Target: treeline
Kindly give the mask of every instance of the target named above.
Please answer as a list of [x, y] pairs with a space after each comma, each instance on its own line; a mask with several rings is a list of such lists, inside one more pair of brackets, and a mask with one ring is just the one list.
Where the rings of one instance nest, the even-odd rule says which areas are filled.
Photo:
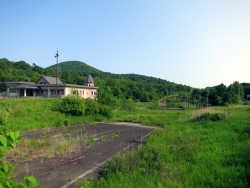
[[174, 83], [163, 79], [134, 74], [115, 74], [103, 72], [80, 61], [69, 61], [60, 63], [57, 69], [55, 65], [45, 68], [40, 67], [34, 63], [31, 65], [23, 61], [14, 62], [4, 58], [0, 60], [0, 82], [11, 81], [28, 81], [35, 82], [43, 75], [56, 77], [56, 69], [58, 71], [58, 75], [63, 83], [82, 85], [87, 75], [91, 74], [95, 82], [95, 85], [99, 87], [98, 94], [98, 102], [109, 105], [114, 105], [119, 101], [130, 99], [131, 100], [144, 102], [155, 101], [168, 96], [177, 95], [186, 96], [190, 102], [197, 103], [208, 103], [212, 105], [239, 104], [243, 99], [247, 99], [247, 94], [250, 94], [250, 83], [244, 83], [234, 82], [228, 87], [223, 84], [216, 86], [203, 89], [199, 89], [184, 85]]
[[213, 87], [209, 87], [204, 89], [194, 89], [191, 94], [190, 96], [190, 100], [197, 103], [207, 103], [207, 102], [212, 105], [221, 105], [234, 104], [238, 104], [245, 100], [249, 100], [250, 98], [246, 95], [250, 95], [250, 83], [240, 83], [236, 81], [235, 82], [231, 84], [227, 87], [223, 83], [219, 85]]
[[[69, 61], [60, 63], [58, 67], [58, 74], [60, 79], [64, 83], [82, 85], [87, 75], [91, 74], [95, 82], [95, 85], [99, 87], [98, 96], [99, 101], [111, 105], [115, 104], [117, 100], [122, 100], [131, 99], [135, 101], [147, 102], [157, 100], [165, 96], [169, 95], [183, 91], [190, 93], [193, 89], [191, 87], [167, 81], [162, 79], [133, 74], [115, 74], [103, 72], [88, 65], [84, 63], [77, 61]], [[0, 72], [0, 77], [4, 77], [6, 81], [27, 81], [36, 82], [41, 75], [52, 76], [56, 77], [56, 65], [54, 65], [44, 69], [33, 63], [31, 66], [24, 61], [12, 62], [6, 59], [0, 59], [0, 64], [1, 70], [5, 70]]]
[[10, 61], [5, 58], [0, 59], [0, 75], [1, 81], [17, 81], [34, 82], [38, 80], [41, 75], [46, 74], [44, 75], [48, 74], [47, 70], [33, 63], [32, 66], [24, 61], [16, 61], [18, 62]]

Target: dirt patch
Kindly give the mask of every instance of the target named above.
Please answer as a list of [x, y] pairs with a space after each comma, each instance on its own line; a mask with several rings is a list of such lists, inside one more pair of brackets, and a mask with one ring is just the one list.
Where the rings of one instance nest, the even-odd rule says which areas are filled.
[[218, 109], [210, 108], [205, 108], [203, 109], [199, 109], [194, 111], [191, 117], [192, 119], [200, 116], [205, 113], [215, 113], [222, 112]]

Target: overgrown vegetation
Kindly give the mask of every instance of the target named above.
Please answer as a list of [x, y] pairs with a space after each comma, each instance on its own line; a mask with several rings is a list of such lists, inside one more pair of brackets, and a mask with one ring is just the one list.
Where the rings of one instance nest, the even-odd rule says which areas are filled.
[[[137, 102], [145, 102], [154, 101], [170, 96], [179, 96], [179, 100], [190, 102], [193, 104], [201, 105], [205, 105], [208, 103], [212, 105], [217, 105], [240, 104], [243, 98], [247, 101], [247, 97], [250, 93], [250, 83], [240, 83], [236, 81], [229, 86], [228, 87], [222, 84], [213, 87], [209, 87], [202, 89], [193, 88], [183, 85], [174, 83], [163, 79], [134, 74], [118, 74], [106, 73], [79, 61], [70, 61], [66, 62], [62, 62], [59, 64], [61, 72], [60, 74], [60, 78], [64, 83], [82, 85], [87, 75], [90, 74], [94, 77], [95, 85], [99, 87], [98, 94], [98, 101], [102, 104], [112, 106], [119, 105], [121, 99], [124, 100], [131, 99]], [[0, 61], [0, 91], [6, 91], [7, 87], [5, 82], [10, 81], [27, 81], [36, 82], [40, 76], [44, 75], [49, 76], [56, 76], [56, 64], [45, 69], [33, 63], [32, 66], [24, 61], [13, 62], [3, 57]]]
[[[5, 124], [4, 127], [7, 131], [22, 131], [36, 129], [43, 129], [47, 127], [56, 127], [66, 125], [64, 126], [83, 123], [104, 121], [113, 117], [113, 112], [111, 107], [105, 105], [99, 104], [95, 101], [91, 99], [87, 99], [86, 104], [84, 99], [78, 99], [70, 96], [62, 99], [50, 98], [22, 99], [16, 99], [0, 100], [0, 123]], [[96, 108], [92, 107], [93, 104], [96, 104]], [[93, 102], [88, 102], [91, 100]], [[9, 112], [5, 111], [8, 110]], [[85, 113], [88, 112], [88, 114]]]
[[117, 128], [115, 133], [107, 135], [104, 135], [100, 137], [100, 139], [101, 141], [105, 141], [113, 138], [119, 135], [120, 135], [120, 130], [121, 129]]
[[195, 118], [194, 121], [214, 121], [212, 122], [217, 121], [224, 120], [226, 117], [227, 116], [223, 113], [205, 113], [200, 116]]
[[4, 160], [7, 150], [8, 152], [11, 148], [15, 148], [19, 138], [19, 132], [6, 132], [1, 129], [0, 130], [0, 187], [12, 188], [16, 187], [20, 187], [20, 186], [25, 188], [30, 187], [36, 187], [39, 185], [36, 179], [32, 176], [24, 176], [23, 180], [22, 182], [18, 182], [15, 178], [14, 171], [14, 167], [9, 163]]
[[79, 98], [72, 96], [65, 96], [67, 97], [63, 98], [59, 108], [60, 112], [65, 113], [67, 115], [78, 115], [76, 116], [84, 115], [85, 113], [85, 102], [83, 98]]
[[180, 187], [226, 187], [245, 188], [250, 186], [250, 126], [249, 128], [250, 117], [249, 110], [244, 107], [230, 109], [230, 113], [218, 121], [209, 121], [218, 115], [204, 115], [200, 114], [199, 117], [207, 117], [194, 122], [189, 120], [194, 116], [190, 113], [186, 119], [187, 114], [182, 114], [181, 117], [168, 123], [163, 130], [157, 130], [148, 138], [147, 143], [132, 151], [125, 154], [118, 154], [104, 165], [101, 180], [84, 180], [79, 183], [78, 187], [142, 187]]
[[[95, 126], [95, 121], [116, 121], [139, 122], [146, 125], [161, 126], [164, 130], [158, 130], [150, 136], [146, 144], [141, 146], [137, 149], [125, 154], [119, 154], [107, 162], [103, 169], [103, 177], [99, 180], [85, 180], [80, 183], [80, 187], [142, 187], [190, 187], [250, 187], [250, 145], [249, 110], [245, 107], [233, 107], [229, 104], [241, 104], [243, 98], [247, 100], [247, 94], [250, 94], [250, 84], [235, 82], [227, 87], [223, 84], [203, 89], [197, 89], [156, 78], [133, 74], [121, 75], [105, 73], [85, 64], [83, 69], [82, 62], [69, 62], [77, 68], [69, 70], [68, 63], [61, 63], [67, 68], [62, 68], [61, 78], [65, 83], [82, 85], [85, 76], [90, 73], [94, 77], [95, 85], [99, 87], [97, 100], [85, 99], [80, 99], [75, 95], [60, 99], [13, 99], [0, 101], [0, 129], [9, 131], [9, 133], [3, 131], [0, 136], [0, 156], [5, 156], [3, 149], [8, 150], [15, 145], [17, 137], [15, 131], [20, 131], [65, 125], [65, 126], [82, 123], [94, 122], [90, 125]], [[44, 69], [35, 64], [31, 66], [24, 61], [12, 62], [6, 59], [0, 59], [0, 90], [5, 92], [7, 88], [6, 81], [35, 81], [42, 75], [55, 76], [55, 72], [52, 67]], [[8, 154], [22, 160], [18, 153], [24, 156], [28, 153], [33, 153], [43, 157], [43, 149], [51, 147], [49, 139], [40, 139], [34, 140], [20, 140], [20, 146], [27, 149], [22, 151], [17, 149], [13, 150]], [[22, 184], [12, 179], [13, 167], [1, 159], [0, 171], [1, 175], [0, 182], [4, 187], [20, 185], [26, 187], [30, 184], [38, 185], [33, 177], [26, 176]], [[70, 150], [69, 143], [75, 143], [82, 148], [87, 145], [80, 144], [75, 140], [67, 140], [58, 145], [58, 149], [52, 148], [54, 155], [65, 155]], [[159, 110], [155, 101], [164, 97], [175, 107], [181, 107], [187, 111], [173, 111]], [[208, 108], [192, 112], [189, 107], [191, 102], [194, 108], [202, 108], [208, 105], [223, 105], [228, 107], [219, 110]], [[94, 136], [79, 143], [94, 144]], [[106, 135], [103, 140], [110, 139]], [[69, 132], [63, 130], [63, 135]], [[45, 133], [44, 138], [49, 138]], [[133, 142], [139, 142], [135, 138]], [[246, 100], [245, 105], [249, 104]]]
[[[59, 138], [61, 139], [56, 139], [52, 137], [34, 138], [25, 138], [27, 139], [22, 138], [16, 148], [7, 153], [7, 157], [14, 161], [33, 160], [43, 160], [43, 158], [48, 158], [57, 156], [58, 157], [64, 157], [68, 156], [71, 152], [83, 151], [84, 150], [89, 146], [90, 146], [95, 143], [94, 142], [95, 135], [87, 133], [82, 133], [82, 135], [80, 136], [75, 137], [65, 136], [64, 135]], [[67, 134], [70, 132], [62, 132], [62, 134]]]

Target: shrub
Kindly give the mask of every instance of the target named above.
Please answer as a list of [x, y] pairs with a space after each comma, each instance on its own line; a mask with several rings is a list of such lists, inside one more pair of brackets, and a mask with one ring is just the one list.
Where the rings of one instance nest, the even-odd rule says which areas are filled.
[[85, 115], [94, 115], [99, 113], [99, 106], [98, 102], [92, 99], [88, 98], [89, 99], [85, 99]]
[[85, 108], [84, 99], [79, 98], [72, 96], [66, 96], [66, 97], [62, 99], [62, 101], [60, 105], [60, 111], [63, 113], [70, 115], [84, 115], [85, 113]]
[[105, 105], [100, 105], [100, 109], [99, 107], [100, 112], [99, 113], [108, 119], [111, 119], [113, 117], [113, 113], [111, 108]]
[[222, 113], [205, 113], [199, 116], [194, 119], [196, 121], [214, 121], [212, 122], [217, 121], [224, 120], [226, 117], [226, 115]]
[[130, 111], [134, 111], [135, 109], [135, 104], [132, 99], [126, 99], [128, 100], [124, 100], [122, 103], [122, 107], [121, 105], [122, 110]]
[[69, 122], [68, 124], [68, 120], [64, 120], [64, 126], [68, 126]]

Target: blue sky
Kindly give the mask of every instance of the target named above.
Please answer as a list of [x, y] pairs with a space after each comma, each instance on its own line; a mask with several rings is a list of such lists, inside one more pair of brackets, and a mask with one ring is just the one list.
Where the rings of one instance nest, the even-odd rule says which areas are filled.
[[120, 74], [132, 73], [160, 78], [176, 83], [201, 88], [223, 84], [228, 85], [236, 81], [250, 83], [250, 0], [244, 0], [122, 0], [93, 0], [89, 1], [83, 0], [45, 0], [41, 1], [27, 0], [17, 0], [7, 1], [1, 0], [0, 25], [0, 58], [6, 58], [12, 61], [23, 60], [32, 65], [34, 63], [44, 68], [56, 63], [55, 54], [59, 50], [59, 62], [74, 60], [79, 60], [102, 71]]

